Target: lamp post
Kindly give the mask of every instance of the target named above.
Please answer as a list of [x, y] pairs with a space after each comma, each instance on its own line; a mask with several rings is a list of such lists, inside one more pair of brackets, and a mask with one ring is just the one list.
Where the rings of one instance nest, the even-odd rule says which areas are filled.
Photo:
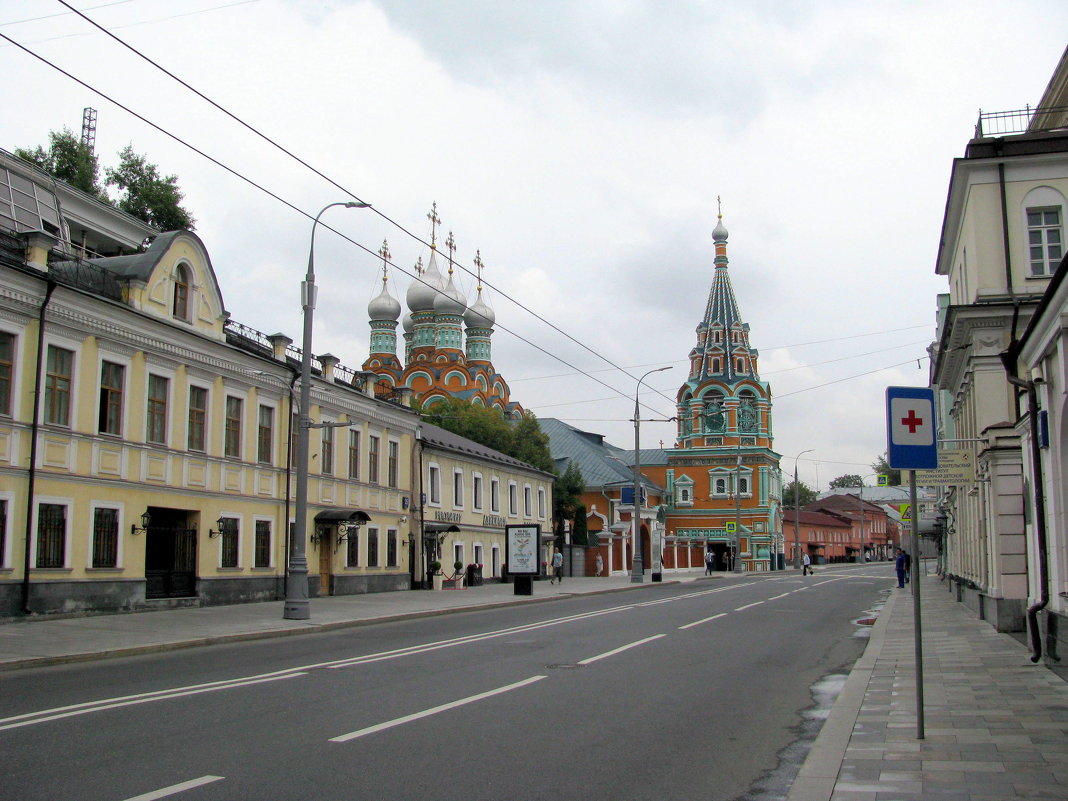
[[671, 365], [651, 370], [644, 374], [639, 380], [636, 388], [634, 414], [634, 433], [635, 437], [634, 454], [634, 475], [632, 523], [632, 545], [633, 549], [631, 583], [643, 583], [644, 575], [642, 560], [640, 529], [640, 476], [639, 424], [640, 420], [639, 407], [639, 395], [640, 387], [645, 378], [654, 373], [672, 369]]
[[312, 327], [316, 296], [314, 273], [314, 246], [315, 232], [320, 218], [326, 210], [335, 206], [350, 208], [367, 208], [370, 204], [353, 201], [342, 201], [328, 204], [314, 218], [311, 234], [307, 274], [301, 285], [301, 299], [303, 310], [303, 331], [297, 453], [296, 458], [296, 487], [294, 528], [291, 534], [290, 566], [286, 581], [286, 594], [283, 619], [304, 620], [311, 618], [308, 597], [308, 571], [306, 555], [306, 539], [310, 413]]
[[800, 569], [801, 565], [801, 555], [799, 541], [799, 494], [798, 461], [800, 456], [810, 452], [814, 452], [815, 449], [808, 449], [799, 453], [795, 458], [794, 481], [794, 491], [795, 509], [794, 526], [795, 552], [794, 565], [795, 569]]

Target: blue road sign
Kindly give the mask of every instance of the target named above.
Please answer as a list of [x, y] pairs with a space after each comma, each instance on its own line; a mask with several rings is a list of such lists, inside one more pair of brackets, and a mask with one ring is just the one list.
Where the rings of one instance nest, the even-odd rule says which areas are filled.
[[905, 387], [888, 387], [886, 391], [887, 426], [887, 459], [889, 466], [895, 469], [917, 470], [938, 468], [938, 461], [933, 390], [929, 388]]

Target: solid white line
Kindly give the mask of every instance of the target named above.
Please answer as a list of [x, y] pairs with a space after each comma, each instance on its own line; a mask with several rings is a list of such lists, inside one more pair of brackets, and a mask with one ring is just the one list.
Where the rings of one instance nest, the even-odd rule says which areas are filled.
[[154, 791], [126, 799], [125, 801], [152, 801], [169, 796], [223, 779], [224, 777], [218, 776], [206, 775], [202, 777], [177, 784]]
[[688, 629], [707, 622], [726, 616], [727, 613], [721, 613], [678, 627], [681, 630]]
[[753, 603], [736, 608], [734, 611], [742, 611], [746, 609], [760, 605], [764, 603], [764, 601], [759, 601], [754, 603]]
[[581, 660], [577, 664], [582, 665], [586, 665], [619, 653], [643, 644], [660, 638], [666, 636], [665, 634], [658, 634], [620, 647], [593, 657]]
[[332, 738], [330, 738], [330, 742], [345, 742], [410, 722], [424, 718], [490, 697], [523, 687], [546, 678], [544, 675], [538, 675], [516, 683], [485, 692], [409, 715]]
[[196, 689], [181, 690], [165, 694], [159, 693], [144, 697], [133, 697], [127, 700], [121, 700], [109, 703], [102, 703], [82, 708], [70, 710], [28, 720], [0, 725], [0, 731], [101, 711], [174, 698], [194, 695], [281, 680], [306, 675], [306, 673], [295, 672], [283, 675], [236, 682], [215, 686], [207, 686]]

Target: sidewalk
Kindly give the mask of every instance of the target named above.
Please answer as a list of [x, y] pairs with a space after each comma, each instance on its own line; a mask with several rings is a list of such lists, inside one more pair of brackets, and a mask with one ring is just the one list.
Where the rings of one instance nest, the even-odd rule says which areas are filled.
[[1000, 634], [957, 602], [936, 576], [926, 576], [921, 587], [921, 622], [923, 658], [925, 739], [917, 740], [914, 608], [911, 589], [896, 590], [876, 621], [867, 650], [854, 666], [791, 789], [786, 801], [1005, 801], [1009, 799], [1068, 799], [1068, 684], [1044, 667], [1030, 663], [1030, 650], [1009, 636]]
[[[628, 574], [596, 578], [565, 578], [560, 586], [544, 581], [535, 581], [532, 596], [515, 596], [513, 584], [492, 583], [477, 587], [457, 590], [385, 592], [309, 599], [311, 618], [305, 621], [283, 620], [283, 601], [35, 620], [18, 620], [0, 625], [0, 671], [236, 641], [292, 635], [327, 629], [357, 626], [381, 621], [434, 615], [469, 609], [551, 601], [572, 595], [622, 591], [650, 585], [649, 575], [643, 584], [631, 584]], [[663, 573], [664, 583], [703, 579], [703, 568]]]

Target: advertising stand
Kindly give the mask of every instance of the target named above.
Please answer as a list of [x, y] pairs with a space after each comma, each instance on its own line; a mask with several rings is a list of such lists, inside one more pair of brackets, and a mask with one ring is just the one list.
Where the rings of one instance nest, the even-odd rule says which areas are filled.
[[540, 525], [506, 525], [506, 561], [509, 573], [513, 580], [514, 588], [514, 595], [533, 595], [533, 579], [540, 571]]

